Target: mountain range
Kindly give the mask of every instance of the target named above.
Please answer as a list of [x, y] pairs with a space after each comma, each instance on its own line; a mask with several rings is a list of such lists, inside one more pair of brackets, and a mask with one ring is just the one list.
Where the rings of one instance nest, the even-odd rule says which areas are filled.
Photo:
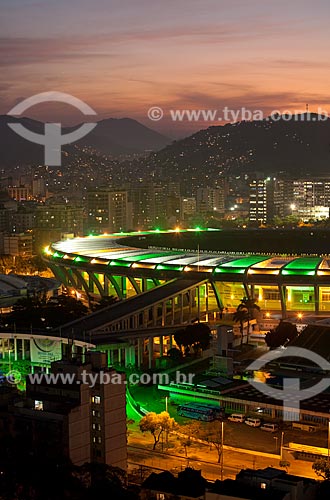
[[[96, 150], [102, 154], [116, 156], [128, 154], [136, 154], [156, 151], [168, 145], [172, 140], [132, 119], [128, 118], [116, 119], [110, 118], [98, 122], [96, 127], [87, 135], [75, 144]], [[9, 168], [19, 164], [43, 164], [43, 159], [44, 155], [43, 146], [32, 143], [17, 135], [8, 125], [8, 123], [20, 123], [26, 128], [38, 134], [44, 134], [44, 123], [28, 118], [17, 118], [6, 115], [0, 115], [0, 166]], [[62, 134], [66, 134], [79, 126], [63, 128]], [[75, 145], [64, 145], [63, 150], [69, 150]]]
[[292, 176], [321, 175], [330, 175], [330, 119], [320, 120], [318, 115], [312, 114], [295, 115], [290, 121], [284, 116], [258, 121], [246, 121], [220, 126], [212, 126], [174, 143], [151, 155], [145, 163], [150, 172], [161, 177], [165, 174], [173, 180], [179, 180], [184, 183], [195, 179], [200, 185], [201, 175], [208, 178], [209, 185], [222, 174], [228, 174], [237, 175], [250, 172], [262, 172], [268, 174], [282, 172]]
[[[328, 175], [330, 168], [330, 119], [320, 120], [318, 115], [310, 114], [295, 115], [290, 121], [284, 116], [259, 121], [243, 122], [209, 127], [181, 140], [174, 141], [146, 127], [137, 121], [128, 118], [118, 119], [111, 118], [100, 121], [94, 130], [76, 144], [89, 147], [103, 154], [116, 156], [137, 153], [150, 154], [135, 163], [136, 174], [144, 176], [149, 173], [160, 179], [169, 179], [191, 184], [194, 178], [198, 184], [203, 176], [207, 178], [210, 186], [222, 173], [235, 175], [255, 171], [268, 174], [282, 172], [292, 175]], [[0, 165], [9, 168], [21, 163], [28, 164], [43, 164], [43, 147], [29, 142], [19, 136], [8, 127], [8, 122], [17, 122], [38, 133], [43, 133], [44, 124], [28, 118], [15, 118], [7, 116], [0, 116]], [[69, 150], [75, 145], [67, 145], [62, 149]], [[63, 129], [63, 135], [73, 129]]]

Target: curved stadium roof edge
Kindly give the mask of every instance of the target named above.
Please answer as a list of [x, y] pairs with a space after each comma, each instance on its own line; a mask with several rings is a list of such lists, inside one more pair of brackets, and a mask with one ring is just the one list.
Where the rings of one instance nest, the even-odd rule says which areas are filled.
[[[196, 233], [197, 229], [192, 230], [152, 231], [81, 237], [54, 243], [44, 250], [44, 259], [54, 265], [64, 265], [70, 267], [91, 268], [98, 272], [107, 271], [122, 273], [147, 270], [156, 274], [171, 274], [183, 273], [187, 277], [196, 273], [211, 275], [217, 280], [228, 277], [240, 279], [239, 275], [244, 275], [252, 280], [258, 280], [265, 276], [277, 276], [284, 280], [293, 278], [310, 277], [330, 278], [330, 257], [280, 255], [272, 254], [258, 255], [250, 253], [214, 252], [158, 247], [139, 248], [139, 239], [155, 233], [165, 234], [176, 233]], [[135, 237], [136, 246], [128, 245], [126, 239]]]

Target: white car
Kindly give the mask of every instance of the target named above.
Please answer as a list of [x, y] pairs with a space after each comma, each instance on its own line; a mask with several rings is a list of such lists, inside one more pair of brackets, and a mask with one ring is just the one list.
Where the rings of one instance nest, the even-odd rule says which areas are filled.
[[278, 426], [279, 425], [270, 423], [266, 423], [262, 425], [261, 425], [260, 429], [267, 432], [277, 432], [278, 430]]
[[252, 427], [260, 427], [261, 425], [261, 420], [256, 418], [247, 418], [244, 423]]
[[228, 417], [228, 420], [232, 422], [243, 423], [245, 420], [245, 415], [241, 414], [233, 414]]

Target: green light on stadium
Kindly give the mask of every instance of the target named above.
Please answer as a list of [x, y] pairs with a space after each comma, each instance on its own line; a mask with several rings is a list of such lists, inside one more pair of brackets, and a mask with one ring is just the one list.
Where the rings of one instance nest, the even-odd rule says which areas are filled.
[[185, 266], [178, 266], [167, 264], [169, 265], [162, 264], [158, 264], [156, 268], [158, 270], [166, 270], [183, 271], [184, 267]]
[[284, 269], [281, 273], [283, 275], [299, 276], [297, 275], [306, 276], [315, 276], [316, 272], [317, 271], [298, 270], [300, 269], [294, 270], [288, 270]]
[[245, 272], [245, 268], [240, 269], [238, 268], [216, 268], [214, 272], [217, 273], [235, 274], [244, 274]]
[[120, 260], [116, 261], [114, 260], [109, 263], [110, 266], [125, 267], [129, 267], [131, 266], [131, 262], [119, 261]]
[[201, 228], [197, 226], [196, 228], [195, 226], [195, 231], [198, 232], [202, 231], [202, 229]]
[[61, 258], [65, 255], [64, 254], [56, 251], [52, 256], [54, 258]]
[[320, 263], [322, 259], [318, 257], [301, 257], [289, 262], [286, 266], [285, 264], [285, 269], [289, 269], [293, 270], [296, 269], [300, 271], [307, 270], [315, 270], [318, 266]]
[[89, 258], [86, 258], [85, 256], [85, 258], [81, 256], [77, 256], [74, 260], [75, 263], [79, 263], [80, 262], [85, 263], [89, 263]]

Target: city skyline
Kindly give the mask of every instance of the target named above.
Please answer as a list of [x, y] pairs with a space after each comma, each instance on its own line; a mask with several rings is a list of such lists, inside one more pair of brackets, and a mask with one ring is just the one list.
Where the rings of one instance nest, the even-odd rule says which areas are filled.
[[[304, 110], [308, 102], [311, 111], [316, 111], [319, 106], [326, 110], [329, 97], [327, 86], [330, 73], [324, 62], [329, 48], [329, 38], [327, 34], [327, 20], [330, 8], [328, 2], [318, 0], [314, 3], [295, 1], [288, 4], [281, 0], [275, 4], [254, 0], [248, 3], [238, 0], [231, 2], [208, 0], [202, 3], [195, 1], [165, 2], [145, 0], [137, 4], [130, 0], [89, 2], [74, 0], [68, 4], [61, 0], [55, 3], [36, 0], [18, 0], [14, 3], [5, 1], [2, 10], [1, 30], [2, 34], [1, 55], [2, 75], [0, 83], [0, 113], [5, 114], [18, 102], [34, 94], [50, 90], [66, 92], [84, 100], [97, 111], [98, 119], [109, 117], [132, 117], [155, 129], [173, 137], [187, 135], [212, 123], [172, 123], [167, 116], [157, 123], [147, 119], [147, 111], [152, 106], [162, 106], [166, 115], [170, 109], [239, 109], [262, 110], [266, 115], [274, 109]], [[81, 116], [66, 106], [43, 105], [34, 107], [28, 115], [45, 121], [58, 119], [67, 124], [80, 122]]]

